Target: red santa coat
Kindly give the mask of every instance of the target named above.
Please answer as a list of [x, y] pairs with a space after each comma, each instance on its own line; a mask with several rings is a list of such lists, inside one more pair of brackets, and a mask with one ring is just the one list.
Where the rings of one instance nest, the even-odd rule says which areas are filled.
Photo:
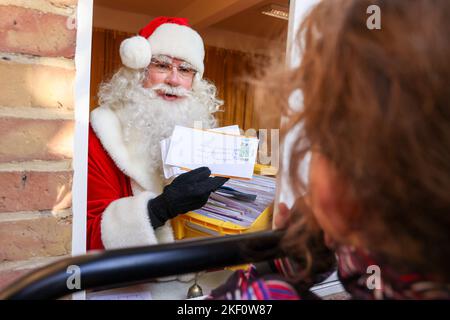
[[169, 222], [154, 231], [147, 214], [147, 202], [162, 192], [163, 183], [159, 175], [148, 172], [145, 159], [135, 159], [130, 155], [122, 137], [122, 132], [119, 120], [113, 111], [105, 107], [99, 107], [91, 112], [91, 125], [89, 129], [88, 168], [87, 223], [87, 250], [120, 248], [170, 242], [174, 241], [172, 229]]

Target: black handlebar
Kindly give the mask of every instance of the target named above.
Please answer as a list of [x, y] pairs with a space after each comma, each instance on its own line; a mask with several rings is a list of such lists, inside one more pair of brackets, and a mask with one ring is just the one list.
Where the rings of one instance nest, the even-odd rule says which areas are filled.
[[[284, 231], [266, 231], [241, 235], [199, 239], [152, 246], [91, 252], [85, 255], [67, 258], [34, 271], [15, 282], [0, 292], [0, 299], [56, 299], [80, 290], [114, 288], [127, 286], [131, 284], [146, 282], [155, 278], [214, 269], [273, 259], [284, 255], [278, 246]], [[66, 284], [73, 274], [73, 270], [79, 270], [81, 287], [75, 288]]]

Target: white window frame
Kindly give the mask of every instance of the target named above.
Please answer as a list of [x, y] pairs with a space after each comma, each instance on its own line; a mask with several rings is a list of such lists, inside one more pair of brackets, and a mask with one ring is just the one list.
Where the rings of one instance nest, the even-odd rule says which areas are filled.
[[[93, 0], [78, 0], [76, 20], [77, 29], [75, 59], [76, 73], [74, 90], [75, 100], [75, 123], [73, 167], [74, 171], [72, 189], [72, 210], [73, 214], [72, 227], [72, 256], [80, 255], [86, 253], [86, 231], [87, 209], [87, 172], [88, 150], [88, 136], [89, 116], [91, 52], [93, 9]], [[85, 299], [85, 292], [81, 291], [72, 295], [72, 299], [81, 300]]]

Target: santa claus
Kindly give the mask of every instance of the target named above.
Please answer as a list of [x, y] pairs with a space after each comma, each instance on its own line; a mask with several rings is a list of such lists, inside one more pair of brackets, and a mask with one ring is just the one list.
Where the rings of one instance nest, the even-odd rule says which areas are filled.
[[88, 174], [87, 249], [121, 248], [170, 242], [174, 240], [170, 219], [180, 214], [202, 207], [212, 192], [227, 180], [219, 177], [211, 178], [209, 169], [204, 167], [182, 174], [170, 183], [163, 179], [160, 141], [170, 136], [175, 125], [194, 127], [194, 122], [201, 121], [204, 128], [215, 127], [214, 114], [222, 103], [217, 99], [215, 86], [203, 79], [204, 46], [200, 35], [188, 26], [187, 19], [160, 17], [153, 20], [134, 37], [124, 40], [119, 48], [123, 66], [108, 82], [101, 85], [98, 95], [100, 106], [92, 111], [89, 132]]

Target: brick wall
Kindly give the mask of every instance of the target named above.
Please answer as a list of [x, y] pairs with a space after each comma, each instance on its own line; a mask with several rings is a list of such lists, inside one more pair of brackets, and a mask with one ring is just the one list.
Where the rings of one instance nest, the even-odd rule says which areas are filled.
[[77, 0], [0, 0], [0, 269], [0, 290], [18, 277], [38, 267], [54, 261], [69, 254], [71, 249], [71, 218], [72, 159], [74, 123], [74, 100], [73, 89], [75, 77], [75, 66], [74, 62], [76, 33], [73, 22]]

